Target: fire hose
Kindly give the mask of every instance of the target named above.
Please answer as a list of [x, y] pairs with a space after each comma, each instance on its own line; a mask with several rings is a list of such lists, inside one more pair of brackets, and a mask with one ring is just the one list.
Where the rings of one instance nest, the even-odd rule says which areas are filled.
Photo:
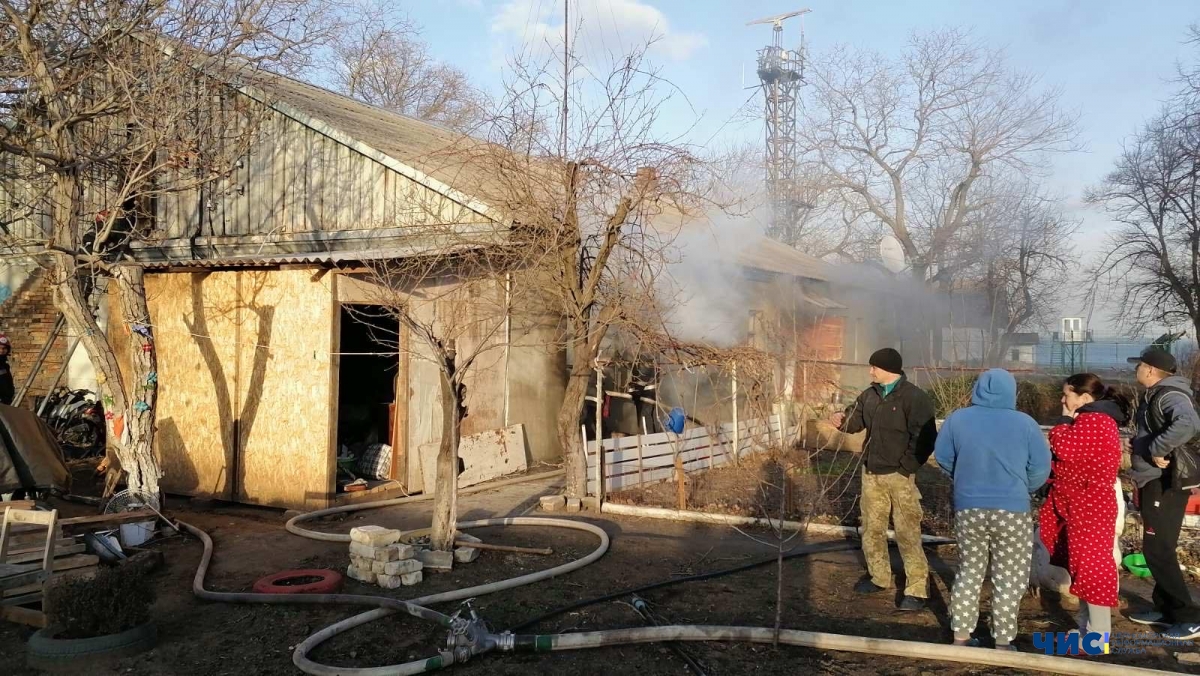
[[[753, 627], [690, 625], [655, 626], [550, 635], [493, 632], [471, 607], [468, 599], [541, 581], [577, 570], [601, 558], [611, 543], [604, 530], [590, 523], [565, 519], [534, 517], [510, 517], [458, 523], [460, 529], [494, 526], [529, 526], [563, 528], [591, 533], [597, 537], [597, 547], [584, 557], [549, 569], [496, 582], [407, 600], [381, 596], [344, 594], [288, 595], [222, 592], [205, 590], [204, 583], [213, 553], [213, 542], [206, 532], [181, 521], [180, 526], [202, 541], [204, 550], [193, 581], [193, 594], [204, 600], [237, 603], [337, 604], [374, 607], [315, 632], [295, 647], [292, 662], [305, 673], [315, 676], [400, 676], [433, 672], [493, 651], [551, 652], [619, 645], [665, 642], [733, 641], [768, 644], [775, 643], [808, 648], [934, 660], [1084, 676], [1146, 676], [1167, 674], [1171, 672], [1044, 655], [940, 644], [803, 631]], [[448, 630], [447, 645], [434, 656], [402, 664], [366, 668], [334, 667], [313, 662], [307, 655], [321, 643], [344, 632], [399, 611], [434, 623]], [[289, 532], [323, 541], [346, 542], [350, 536], [309, 531], [296, 524], [330, 514], [351, 512], [428, 500], [429, 495], [404, 498], [332, 508], [295, 516], [286, 524]], [[447, 615], [426, 606], [454, 601], [466, 601], [455, 614]], [[796, 548], [795, 556], [831, 550], [829, 544]], [[464, 494], [521, 481], [511, 481], [465, 489]], [[749, 567], [739, 566], [726, 574]]]

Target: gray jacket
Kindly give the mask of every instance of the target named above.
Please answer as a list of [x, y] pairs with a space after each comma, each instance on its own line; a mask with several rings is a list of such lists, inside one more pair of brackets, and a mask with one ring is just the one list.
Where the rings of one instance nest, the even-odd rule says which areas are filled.
[[[1131, 465], [1130, 476], [1139, 487], [1161, 476], [1163, 471], [1152, 463], [1150, 459], [1167, 457], [1176, 449], [1192, 440], [1200, 430], [1200, 418], [1190, 398], [1182, 393], [1191, 391], [1191, 381], [1181, 376], [1170, 376], [1148, 390], [1135, 416], [1136, 430], [1131, 442]], [[1150, 430], [1148, 405], [1152, 400], [1160, 407], [1162, 420], [1166, 421], [1166, 427], [1156, 434]], [[1158, 397], [1154, 396], [1157, 390], [1164, 387], [1179, 389], [1184, 392], [1167, 392]]]

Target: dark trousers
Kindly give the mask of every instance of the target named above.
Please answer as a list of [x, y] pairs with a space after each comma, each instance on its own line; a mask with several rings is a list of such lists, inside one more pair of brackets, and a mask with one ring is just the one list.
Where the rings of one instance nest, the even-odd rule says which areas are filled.
[[11, 372], [0, 374], [0, 404], [11, 405], [15, 395], [14, 381]]
[[1153, 600], [1155, 609], [1163, 613], [1165, 621], [1173, 623], [1200, 622], [1200, 610], [1194, 605], [1183, 574], [1180, 570], [1176, 551], [1183, 519], [1191, 492], [1171, 488], [1168, 472], [1164, 470], [1164, 477], [1150, 481], [1140, 491], [1140, 508], [1144, 527], [1143, 552], [1149, 569], [1155, 581]]

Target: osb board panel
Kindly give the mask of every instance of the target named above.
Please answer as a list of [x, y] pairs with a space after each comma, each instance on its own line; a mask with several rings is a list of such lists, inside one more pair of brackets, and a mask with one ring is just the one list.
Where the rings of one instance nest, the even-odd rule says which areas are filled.
[[232, 498], [234, 453], [233, 436], [233, 366], [237, 353], [236, 317], [239, 311], [236, 296], [237, 271], [210, 273], [175, 273], [146, 275], [146, 283], [149, 308], [156, 332], [159, 382], [156, 445], [164, 473], [162, 484], [167, 491], [190, 495], [225, 498]]
[[333, 275], [319, 275], [313, 269], [273, 271], [246, 271], [238, 273], [239, 297], [238, 329], [241, 336], [237, 362], [238, 377], [239, 499], [253, 504], [302, 508], [323, 507], [333, 490], [332, 459], [330, 446], [331, 358], [333, 350]]

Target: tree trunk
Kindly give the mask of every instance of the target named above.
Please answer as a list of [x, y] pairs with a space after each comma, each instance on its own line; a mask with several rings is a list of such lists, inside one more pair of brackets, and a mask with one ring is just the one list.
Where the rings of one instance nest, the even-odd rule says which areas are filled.
[[117, 286], [120, 314], [116, 330], [129, 330], [130, 338], [128, 349], [129, 365], [128, 379], [122, 379], [117, 372], [117, 385], [126, 388], [126, 407], [120, 411], [114, 411], [114, 417], [107, 423], [111, 435], [117, 426], [117, 416], [123, 415], [124, 425], [114, 445], [130, 490], [143, 492], [158, 497], [160, 493], [159, 480], [162, 474], [153, 449], [156, 414], [157, 374], [157, 351], [146, 299], [143, 267], [123, 264], [117, 268], [114, 276]]
[[[443, 424], [436, 469], [436, 480], [431, 537], [432, 549], [443, 551], [452, 551], [457, 522], [457, 495], [458, 453], [463, 413], [460, 388], [443, 372], [441, 380]], [[453, 370], [453, 355], [447, 361]]]
[[[104, 330], [99, 325], [75, 267], [75, 261], [68, 255], [56, 253], [54, 277], [56, 289], [56, 305], [80, 340], [95, 370], [106, 417], [109, 472], [124, 472], [128, 488], [158, 497], [161, 472], [152, 450], [155, 415], [154, 408], [157, 380], [153, 335], [146, 304], [142, 268], [138, 266], [117, 266], [114, 273], [121, 314], [112, 318], [113, 329], [130, 333], [128, 380], [123, 378], [115, 350]], [[105, 492], [111, 493], [119, 477], [115, 473]]]
[[563, 454], [566, 494], [571, 497], [585, 497], [587, 489], [587, 467], [586, 450], [580, 437], [581, 415], [589, 381], [593, 374], [590, 368], [591, 359], [586, 359], [587, 355], [576, 352], [562, 403], [559, 410], [557, 424], [558, 437]]

